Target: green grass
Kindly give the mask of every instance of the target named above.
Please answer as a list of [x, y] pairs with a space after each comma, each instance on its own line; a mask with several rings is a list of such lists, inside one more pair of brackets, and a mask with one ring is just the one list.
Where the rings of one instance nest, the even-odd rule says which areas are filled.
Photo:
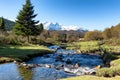
[[[98, 43], [100, 42], [98, 41], [87, 41], [83, 42], [77, 42], [69, 43], [66, 48], [68, 49], [72, 49], [84, 51], [86, 52], [91, 50], [95, 51], [93, 50], [98, 50], [99, 48]], [[115, 46], [105, 44], [101, 45], [102, 50], [103, 49], [107, 49], [106, 50], [111, 52], [118, 53], [120, 52], [120, 45]]]
[[119, 66], [120, 64], [120, 59], [116, 59], [118, 60], [114, 60], [110, 63], [112, 68], [114, 66]]
[[20, 61], [24, 60], [30, 57], [44, 54], [52, 53], [52, 50], [51, 52], [49, 48], [48, 50], [48, 48], [44, 46], [35, 45], [32, 45], [28, 46], [5, 46], [1, 48], [0, 49], [0, 57], [7, 57]]
[[[95, 49], [97, 48], [97, 41], [90, 41], [88, 42], [73, 42], [73, 43], [68, 45], [67, 49], [76, 49], [77, 48], [82, 50]], [[92, 47], [91, 48], [91, 46], [92, 46]]]
[[118, 75], [116, 76], [120, 76], [120, 59], [116, 59], [116, 60], [111, 61], [110, 65], [111, 63], [111, 67], [109, 68], [102, 68], [97, 71], [97, 76], [103, 77], [101, 76], [106, 77], [112, 77]]
[[101, 77], [93, 76], [78, 76], [80, 77], [76, 77], [63, 79], [61, 80], [120, 80], [120, 76], [118, 76], [110, 78]]

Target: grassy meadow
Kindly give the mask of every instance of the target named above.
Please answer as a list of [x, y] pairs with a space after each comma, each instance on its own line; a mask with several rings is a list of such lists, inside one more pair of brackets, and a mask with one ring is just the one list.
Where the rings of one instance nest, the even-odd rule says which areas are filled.
[[29, 59], [30, 57], [44, 54], [52, 53], [53, 52], [49, 50], [51, 49], [49, 49], [45, 46], [34, 45], [31, 45], [27, 46], [3, 46], [5, 47], [1, 46], [0, 51], [0, 55], [1, 59], [0, 57], [0, 62], [4, 61], [8, 61], [12, 59], [12, 60], [23, 61], [26, 59]]
[[[92, 51], [99, 50], [99, 45], [100, 41], [86, 41], [82, 42], [76, 42], [70, 43], [67, 45], [67, 49], [71, 49], [80, 50], [86, 52]], [[106, 49], [108, 51], [118, 53], [120, 52], [120, 45], [114, 45], [116, 46], [104, 44], [100, 46], [102, 49]]]
[[110, 78], [101, 77], [91, 76], [77, 76], [79, 77], [75, 77], [64, 79], [61, 80], [120, 80], [120, 76], [118, 76]]

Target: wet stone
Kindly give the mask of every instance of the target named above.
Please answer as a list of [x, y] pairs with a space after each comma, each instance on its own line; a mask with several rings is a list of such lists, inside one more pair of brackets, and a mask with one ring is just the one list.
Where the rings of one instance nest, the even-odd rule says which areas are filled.
[[80, 67], [80, 63], [76, 63], [75, 66], [75, 68], [79, 68]]
[[45, 67], [47, 68], [51, 68], [51, 65], [46, 64]]
[[71, 60], [69, 59], [67, 59], [66, 64], [71, 64]]
[[59, 65], [55, 67], [57, 70], [63, 69], [64, 65]]

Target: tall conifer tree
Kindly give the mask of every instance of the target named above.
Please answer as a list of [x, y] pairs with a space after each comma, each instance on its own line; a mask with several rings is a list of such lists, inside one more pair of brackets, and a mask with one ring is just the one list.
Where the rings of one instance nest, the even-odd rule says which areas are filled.
[[22, 10], [20, 11], [18, 16], [17, 17], [16, 24], [14, 28], [14, 32], [18, 35], [22, 35], [27, 37], [29, 43], [29, 37], [32, 36], [36, 35], [36, 31], [38, 31], [37, 25], [36, 24], [40, 21], [35, 21], [34, 19], [37, 15], [38, 14], [34, 14], [34, 8], [33, 10], [34, 6], [33, 7], [30, 0], [26, 0], [26, 4], [24, 5], [23, 6]]

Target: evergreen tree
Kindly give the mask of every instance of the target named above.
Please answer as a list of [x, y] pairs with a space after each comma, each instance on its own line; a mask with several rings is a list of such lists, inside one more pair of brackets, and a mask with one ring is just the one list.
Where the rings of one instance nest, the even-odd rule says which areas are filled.
[[24, 5], [23, 6], [22, 10], [20, 11], [18, 16], [17, 17], [16, 24], [14, 28], [14, 32], [18, 35], [26, 36], [28, 40], [29, 43], [29, 37], [32, 36], [36, 35], [36, 30], [38, 30], [37, 25], [36, 25], [39, 21], [32, 20], [38, 15], [36, 14], [34, 14], [34, 8], [33, 10], [34, 6], [33, 7], [30, 0], [26, 0], [26, 4]]
[[2, 18], [4, 17], [0, 18], [0, 30], [4, 31], [5, 29], [4, 24], [5, 26], [4, 18]]
[[40, 34], [43, 30], [43, 24], [41, 22], [38, 26], [37, 24], [37, 28], [35, 32], [34, 31], [34, 36], [36, 36]]

